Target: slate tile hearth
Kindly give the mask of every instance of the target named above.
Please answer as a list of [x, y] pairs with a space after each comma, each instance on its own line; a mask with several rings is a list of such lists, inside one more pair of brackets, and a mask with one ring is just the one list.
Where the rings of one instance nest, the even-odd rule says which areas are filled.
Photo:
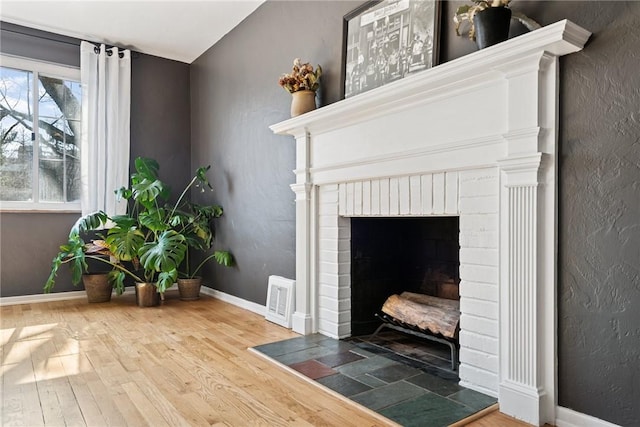
[[398, 337], [385, 335], [372, 341], [359, 339], [337, 340], [317, 334], [258, 346], [254, 349], [356, 402], [361, 404], [405, 426], [418, 426], [431, 427], [446, 426], [496, 403], [496, 399], [458, 385], [458, 374], [448, 369], [449, 363], [442, 357], [447, 353], [435, 345], [427, 342], [424, 346], [410, 347], [402, 337], [397, 341], [403, 352], [399, 353], [388, 348], [393, 348], [395, 344], [380, 346], [380, 341], [391, 340]]

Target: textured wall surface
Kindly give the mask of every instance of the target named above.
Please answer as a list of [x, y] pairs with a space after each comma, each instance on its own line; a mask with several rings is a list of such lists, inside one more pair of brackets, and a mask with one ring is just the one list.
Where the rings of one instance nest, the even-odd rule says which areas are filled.
[[[559, 405], [625, 426], [640, 426], [640, 310], [640, 214], [640, 34], [637, 29], [640, 22], [640, 2], [551, 1], [547, 2], [518, 1], [512, 3], [512, 9], [522, 12], [544, 25], [566, 18], [594, 33], [583, 51], [563, 57], [560, 66], [559, 201], [558, 322], [559, 380]], [[442, 34], [442, 60], [453, 59], [474, 50], [473, 45], [445, 28]], [[456, 7], [464, 2], [443, 3], [445, 19], [452, 16]], [[512, 35], [523, 30], [519, 25], [512, 25]]]
[[206, 284], [227, 293], [265, 305], [268, 275], [277, 275], [295, 278], [295, 234], [294, 195], [289, 186], [294, 180], [295, 145], [292, 139], [274, 135], [267, 126], [289, 118], [291, 96], [277, 85], [280, 74], [290, 71], [295, 56], [320, 65], [327, 71], [324, 77], [324, 104], [339, 100], [342, 16], [357, 6], [359, 2], [312, 2], [299, 2], [266, 2], [239, 26], [194, 62], [191, 67], [192, 165], [212, 164], [214, 197], [225, 208], [225, 213], [218, 223], [216, 248], [231, 248], [238, 263], [234, 268], [224, 268], [211, 263], [203, 272]]
[[[181, 190], [189, 179], [190, 167], [189, 153], [190, 147], [189, 65], [182, 63], [142, 54], [134, 53], [132, 63], [131, 126], [131, 160], [138, 156], [149, 156], [160, 160], [161, 175], [173, 188]], [[70, 228], [80, 215], [71, 213], [12, 213], [2, 212], [0, 216], [0, 297], [39, 294], [48, 276], [51, 260], [57, 252], [59, 245], [65, 243]], [[79, 66], [79, 41], [22, 27], [2, 24], [1, 52], [14, 55]], [[54, 292], [83, 289], [81, 284], [78, 288], [72, 286], [67, 268], [61, 268]]]
[[582, 21], [584, 26], [595, 33], [584, 53], [568, 56], [562, 65], [564, 72], [561, 79], [561, 129], [559, 246], [559, 401], [561, 405], [626, 426], [640, 426], [640, 293], [640, 31], [640, 2], [631, 2], [609, 5], [587, 4], [594, 14], [580, 13], [574, 19]]
[[131, 120], [131, 172], [136, 157], [152, 157], [160, 163], [160, 178], [170, 185], [173, 191], [172, 197], [177, 198], [191, 177], [190, 158], [190, 128], [189, 65], [181, 62], [169, 60], [153, 56], [136, 53], [133, 57], [132, 65]]
[[[584, 50], [561, 60], [559, 263], [558, 267], [559, 405], [622, 425], [640, 425], [640, 291], [640, 75], [639, 2], [516, 1], [513, 7], [546, 25], [566, 18], [595, 33]], [[293, 140], [273, 135], [267, 126], [288, 118], [290, 96], [276, 85], [277, 76], [290, 70], [291, 60], [296, 56], [324, 65], [324, 105], [339, 100], [342, 16], [363, 2], [298, 2], [294, 8], [289, 2], [268, 1], [191, 66], [191, 165], [213, 164], [215, 197], [225, 208], [226, 214], [219, 224], [217, 246], [233, 249], [239, 265], [231, 270], [212, 266], [204, 273], [210, 286], [261, 304], [265, 301], [268, 274], [294, 277], [294, 196], [288, 186], [293, 180], [295, 151]], [[131, 97], [153, 113], [132, 115], [132, 155], [163, 156], [161, 172], [178, 185], [188, 178], [189, 129], [182, 122], [188, 115], [188, 83], [184, 79], [184, 64], [147, 57], [137, 62], [151, 77], [134, 76], [134, 85], [146, 89]], [[1, 296], [39, 293], [49, 262], [75, 217], [63, 214], [1, 215]], [[443, 26], [441, 33], [441, 63], [476, 50], [473, 43], [454, 35], [450, 22], [454, 9], [463, 2], [442, 2]], [[55, 242], [33, 244], [44, 235]], [[22, 272], [35, 279], [19, 279]], [[179, 116], [168, 115], [173, 107]], [[514, 35], [523, 29], [513, 26]]]
[[[561, 62], [560, 203], [559, 222], [559, 405], [623, 425], [640, 425], [640, 326], [640, 311], [631, 309], [640, 305], [638, 270], [640, 259], [639, 167], [640, 67], [638, 30], [640, 7], [638, 2], [517, 1], [511, 6], [546, 25], [566, 18], [595, 33], [584, 51], [563, 58]], [[289, 62], [295, 55], [322, 65], [326, 72], [324, 104], [338, 100], [342, 16], [362, 2], [299, 2], [293, 9], [288, 2], [269, 1], [192, 65], [192, 163], [205, 159], [216, 165], [216, 195], [228, 212], [219, 229], [219, 242], [234, 249], [240, 262], [235, 270], [212, 268], [205, 273], [213, 280], [212, 287], [263, 304], [268, 274], [294, 276], [294, 219], [293, 196], [287, 185], [293, 181], [294, 153], [293, 140], [271, 135], [268, 126], [288, 117], [289, 97], [274, 82], [279, 74], [289, 71]], [[454, 34], [450, 19], [457, 6], [466, 2], [442, 2], [441, 63], [476, 50], [473, 43]], [[513, 24], [512, 37], [525, 30], [518, 24]]]

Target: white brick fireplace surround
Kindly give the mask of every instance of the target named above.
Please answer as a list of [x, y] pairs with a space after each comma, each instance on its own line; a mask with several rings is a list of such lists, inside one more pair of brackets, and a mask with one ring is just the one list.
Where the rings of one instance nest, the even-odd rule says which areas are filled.
[[501, 411], [536, 425], [555, 422], [557, 402], [556, 362], [557, 156], [559, 56], [581, 50], [591, 33], [568, 21], [562, 21], [404, 79], [272, 126], [274, 133], [295, 136], [297, 151], [296, 182], [291, 186], [296, 195], [296, 296], [293, 329], [302, 334], [317, 332], [339, 339], [350, 336], [350, 217], [459, 216], [461, 321], [460, 326], [460, 384], [498, 397]]

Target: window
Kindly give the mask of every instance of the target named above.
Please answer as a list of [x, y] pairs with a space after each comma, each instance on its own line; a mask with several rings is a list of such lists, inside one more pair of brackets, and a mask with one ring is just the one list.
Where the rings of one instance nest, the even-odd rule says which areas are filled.
[[81, 112], [82, 98], [79, 69], [67, 67], [12, 57], [2, 56], [0, 70], [0, 203], [3, 210], [80, 210], [80, 168]]

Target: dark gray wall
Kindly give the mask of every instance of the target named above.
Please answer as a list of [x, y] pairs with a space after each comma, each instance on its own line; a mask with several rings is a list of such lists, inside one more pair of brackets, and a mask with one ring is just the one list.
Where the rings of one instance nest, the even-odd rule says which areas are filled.
[[[162, 178], [180, 192], [190, 177], [190, 131], [189, 68], [188, 64], [133, 52], [132, 67], [131, 118], [131, 163], [138, 156], [152, 157], [160, 161]], [[52, 258], [56, 255], [59, 245], [65, 243], [70, 228], [80, 215], [73, 213], [35, 213], [25, 212], [15, 213], [1, 212], [0, 217], [0, 297], [40, 294], [48, 275]], [[4, 53], [75, 66], [79, 66], [79, 41], [74, 39], [10, 24], [2, 23], [0, 34], [0, 50]], [[61, 268], [56, 285], [55, 292], [83, 289], [81, 284], [78, 288], [72, 287], [68, 269]]]
[[237, 261], [236, 268], [223, 268], [211, 263], [203, 273], [206, 284], [230, 294], [261, 304], [265, 304], [268, 276], [274, 274], [291, 278], [295, 277], [294, 195], [289, 186], [294, 180], [295, 147], [292, 140], [274, 135], [267, 126], [289, 118], [291, 96], [276, 83], [281, 73], [290, 72], [293, 60], [296, 56], [322, 66], [325, 71], [323, 96], [325, 104], [339, 100], [342, 16], [361, 3], [357, 2], [323, 2], [316, 2], [273, 2], [266, 3], [191, 65], [192, 133], [192, 165], [212, 164], [215, 199], [225, 208], [225, 214], [218, 223], [216, 248], [231, 248]]
[[132, 65], [131, 113], [131, 171], [136, 157], [152, 157], [160, 163], [160, 178], [171, 186], [176, 199], [191, 177], [190, 162], [190, 101], [189, 64], [137, 53], [133, 56]]
[[[640, 288], [638, 266], [640, 262], [640, 161], [639, 157], [640, 83], [640, 41], [637, 28], [640, 23], [640, 2], [517, 1], [511, 5], [545, 25], [567, 18], [595, 33], [585, 50], [561, 59], [561, 71], [559, 315], [559, 404], [621, 425], [640, 425], [640, 309]], [[326, 74], [323, 81], [325, 105], [338, 100], [342, 33], [342, 16], [363, 2], [295, 2], [269, 1], [192, 64], [192, 164], [211, 163], [215, 166], [216, 197], [226, 208], [226, 216], [218, 228], [218, 245], [231, 247], [238, 260], [238, 268], [225, 269], [212, 266], [204, 274], [214, 288], [264, 305], [268, 274], [294, 277], [294, 198], [289, 186], [294, 180], [294, 140], [273, 135], [267, 126], [289, 117], [290, 96], [277, 85], [277, 77], [290, 69], [291, 60], [296, 56], [322, 65]], [[441, 63], [476, 50], [472, 41], [454, 35], [451, 20], [456, 7], [464, 2], [442, 2]], [[514, 24], [511, 34], [516, 35], [524, 29]]]
[[562, 119], [560, 170], [559, 344], [560, 404], [626, 426], [640, 426], [640, 293], [640, 31], [640, 2], [601, 6], [589, 3], [592, 13], [577, 9], [570, 16], [596, 34], [583, 54], [569, 56], [563, 63], [564, 71], [561, 81], [561, 115]]

